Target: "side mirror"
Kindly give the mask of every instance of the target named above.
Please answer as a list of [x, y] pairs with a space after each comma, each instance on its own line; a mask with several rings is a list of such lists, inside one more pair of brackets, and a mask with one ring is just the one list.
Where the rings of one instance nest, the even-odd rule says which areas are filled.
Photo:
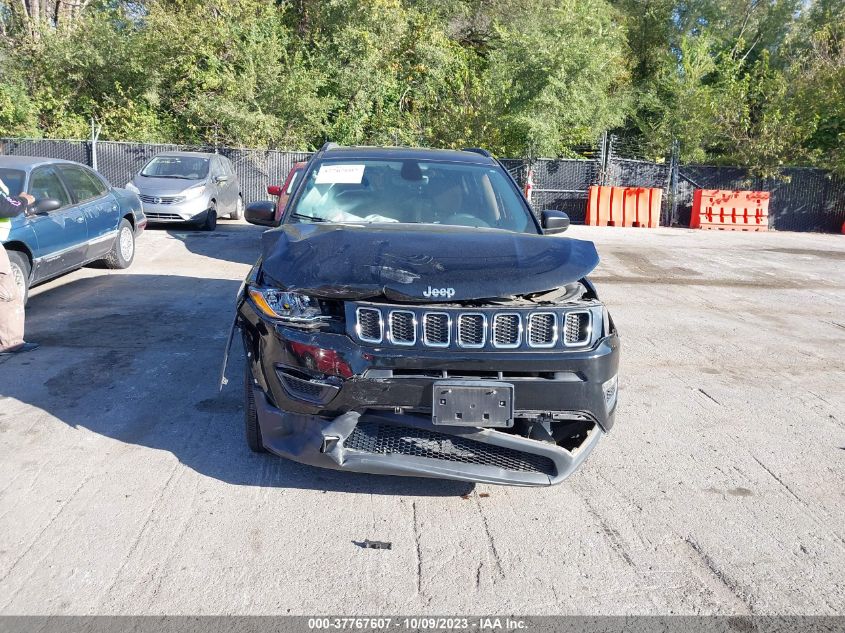
[[63, 205], [59, 200], [51, 198], [42, 198], [44, 199], [37, 200], [31, 208], [33, 213], [38, 214], [43, 214], [60, 209]]
[[228, 181], [229, 177], [226, 175], [219, 175], [214, 178], [215, 182], [220, 183], [224, 183]]
[[570, 221], [569, 217], [565, 212], [557, 210], [544, 210], [541, 215], [541, 225], [545, 234], [552, 234], [561, 233], [567, 230], [570, 225]]
[[275, 204], [271, 201], [260, 201], [249, 204], [246, 208], [245, 213], [245, 221], [257, 225], [274, 227], [279, 225], [275, 218]]
[[274, 196], [281, 196], [282, 194], [282, 189], [280, 186], [274, 185], [270, 185], [266, 188], [268, 194]]

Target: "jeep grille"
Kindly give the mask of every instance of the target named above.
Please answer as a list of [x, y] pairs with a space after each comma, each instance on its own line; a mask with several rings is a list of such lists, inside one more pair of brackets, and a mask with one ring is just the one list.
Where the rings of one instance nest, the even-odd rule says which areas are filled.
[[472, 311], [450, 308], [434, 310], [412, 306], [405, 306], [349, 304], [348, 316], [351, 336], [363, 343], [410, 347], [501, 350], [533, 348], [537, 349], [561, 347], [573, 348], [586, 346], [594, 341], [593, 309], [552, 309], [535, 310], [523, 308], [504, 310], [486, 307]]

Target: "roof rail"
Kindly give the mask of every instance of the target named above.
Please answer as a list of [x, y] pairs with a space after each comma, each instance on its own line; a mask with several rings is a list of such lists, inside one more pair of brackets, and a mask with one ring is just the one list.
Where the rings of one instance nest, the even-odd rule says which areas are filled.
[[472, 147], [467, 147], [462, 149], [462, 151], [475, 153], [489, 158], [493, 158], [491, 154], [488, 150], [482, 148]]
[[327, 142], [321, 147], [320, 152], [322, 152], [327, 151], [339, 147], [338, 143], [332, 142]]

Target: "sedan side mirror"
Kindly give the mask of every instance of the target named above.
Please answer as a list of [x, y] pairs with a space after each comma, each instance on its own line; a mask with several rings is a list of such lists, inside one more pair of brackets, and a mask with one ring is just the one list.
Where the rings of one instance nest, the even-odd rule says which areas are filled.
[[224, 183], [228, 181], [229, 177], [225, 175], [219, 175], [214, 178], [215, 182], [220, 183]]
[[271, 185], [267, 186], [267, 193], [270, 195], [274, 196], [278, 196], [282, 195], [282, 190], [280, 186], [274, 185]]
[[568, 229], [570, 225], [570, 221], [569, 217], [565, 212], [557, 210], [544, 210], [541, 215], [541, 225], [545, 234], [551, 234], [562, 233]]
[[58, 199], [50, 198], [43, 198], [36, 201], [34, 205], [31, 207], [32, 211], [30, 212], [37, 214], [43, 214], [60, 209], [62, 207], [62, 203]]
[[260, 201], [249, 204], [246, 208], [245, 213], [245, 218], [247, 222], [257, 225], [275, 227], [279, 225], [275, 218], [275, 204], [271, 201]]

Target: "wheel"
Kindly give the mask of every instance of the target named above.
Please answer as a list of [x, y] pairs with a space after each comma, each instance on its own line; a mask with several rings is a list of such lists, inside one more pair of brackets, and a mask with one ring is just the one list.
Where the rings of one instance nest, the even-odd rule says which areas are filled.
[[241, 220], [244, 215], [244, 205], [242, 196], [239, 194], [237, 199], [236, 206], [235, 210], [230, 214], [229, 218], [233, 220]]
[[111, 251], [103, 260], [107, 268], [114, 269], [124, 269], [129, 267], [134, 260], [135, 250], [135, 235], [132, 226], [128, 220], [123, 218], [119, 224], [118, 233]]
[[253, 379], [248, 360], [245, 364], [244, 375], [244, 410], [245, 432], [247, 444], [251, 451], [258, 453], [264, 453], [266, 450], [263, 445], [253, 390]]
[[23, 298], [24, 306], [27, 303], [31, 270], [29, 261], [26, 255], [18, 251], [12, 250], [7, 251], [11, 266], [12, 275], [19, 292]]
[[201, 230], [208, 231], [215, 231], [217, 223], [217, 218], [216, 203], [211, 202], [209, 207], [207, 211], [205, 219], [200, 226]]

